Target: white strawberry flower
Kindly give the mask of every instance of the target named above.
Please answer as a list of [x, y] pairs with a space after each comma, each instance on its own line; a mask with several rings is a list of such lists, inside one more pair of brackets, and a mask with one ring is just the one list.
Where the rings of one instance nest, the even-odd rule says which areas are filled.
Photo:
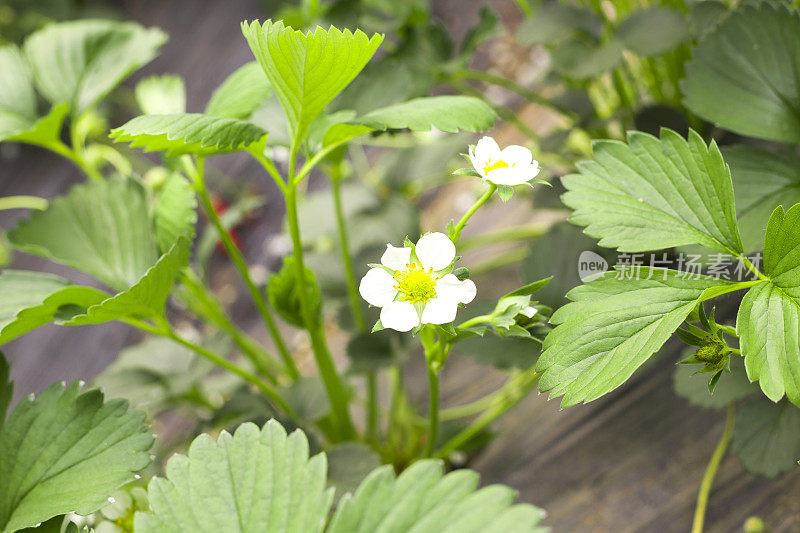
[[498, 186], [512, 186], [524, 184], [535, 178], [540, 171], [538, 162], [534, 160], [531, 151], [523, 146], [513, 145], [508, 146], [501, 150], [496, 141], [491, 137], [483, 136], [474, 147], [470, 147], [468, 156], [474, 168], [482, 178]]
[[445, 324], [454, 322], [459, 304], [467, 304], [475, 298], [476, 290], [474, 282], [468, 279], [462, 281], [450, 272], [456, 253], [455, 245], [445, 234], [436, 232], [425, 235], [412, 247], [394, 247], [390, 243], [381, 258], [381, 264], [370, 269], [361, 281], [359, 289], [361, 295], [369, 304], [381, 308], [380, 321], [383, 327], [403, 332], [409, 331], [422, 324]]

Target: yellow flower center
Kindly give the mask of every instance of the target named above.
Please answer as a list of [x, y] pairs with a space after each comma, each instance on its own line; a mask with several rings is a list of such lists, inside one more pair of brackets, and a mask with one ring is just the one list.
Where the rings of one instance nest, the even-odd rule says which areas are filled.
[[436, 293], [435, 287], [436, 283], [432, 275], [433, 271], [430, 267], [427, 272], [421, 265], [414, 263], [406, 264], [407, 270], [401, 271], [395, 271], [394, 278], [398, 283], [393, 287], [399, 291], [399, 299], [411, 303], [426, 302], [435, 297]]
[[484, 174], [488, 175], [491, 171], [502, 168], [508, 168], [509, 166], [507, 162], [500, 160], [493, 162], [489, 160], [484, 167]]

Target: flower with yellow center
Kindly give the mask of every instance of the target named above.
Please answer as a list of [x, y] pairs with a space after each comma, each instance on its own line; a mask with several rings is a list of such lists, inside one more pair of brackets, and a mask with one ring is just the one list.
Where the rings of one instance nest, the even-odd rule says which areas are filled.
[[460, 280], [449, 271], [455, 257], [456, 249], [452, 241], [443, 233], [431, 233], [421, 237], [415, 246], [398, 248], [389, 244], [381, 259], [381, 266], [372, 267], [361, 281], [359, 291], [363, 298], [370, 304], [381, 308], [380, 320], [383, 327], [405, 332], [423, 324], [446, 324], [454, 321], [459, 304], [471, 303], [476, 294], [475, 284], [470, 280]]
[[539, 163], [533, 159], [531, 151], [524, 147], [516, 145], [511, 145], [501, 150], [495, 140], [490, 137], [482, 137], [475, 146], [471, 147], [468, 156], [473, 166], [481, 177], [496, 185], [514, 186], [527, 183], [539, 174]]

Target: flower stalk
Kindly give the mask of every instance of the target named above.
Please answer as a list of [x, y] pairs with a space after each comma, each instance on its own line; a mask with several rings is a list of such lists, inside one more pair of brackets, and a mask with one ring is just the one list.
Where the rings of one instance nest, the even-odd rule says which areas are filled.
[[722, 460], [726, 453], [732, 437], [735, 424], [736, 406], [733, 402], [727, 406], [725, 427], [722, 435], [712, 455], [702, 479], [700, 489], [698, 494], [691, 533], [702, 533], [704, 528], [705, 516], [711, 490], [718, 470]]

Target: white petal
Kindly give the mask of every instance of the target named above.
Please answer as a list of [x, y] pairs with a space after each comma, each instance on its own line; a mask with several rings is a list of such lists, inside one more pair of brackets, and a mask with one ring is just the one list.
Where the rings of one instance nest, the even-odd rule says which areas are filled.
[[513, 167], [506, 168], [498, 168], [491, 171], [487, 174], [486, 179], [490, 182], [496, 185], [501, 185], [516, 186], [527, 182], [530, 178], [526, 178], [525, 172]]
[[447, 274], [437, 281], [436, 288], [437, 298], [442, 299], [451, 300], [457, 304], [460, 303], [466, 304], [471, 302], [475, 298], [477, 290], [473, 281], [469, 279], [461, 281], [453, 274]]
[[456, 317], [458, 306], [458, 302], [451, 299], [436, 297], [429, 301], [424, 308], [421, 319], [424, 324], [446, 324], [454, 321]]
[[483, 164], [490, 160], [498, 160], [500, 153], [500, 148], [494, 139], [487, 136], [485, 136], [480, 139], [476, 145], [474, 154], [477, 160]]
[[380, 319], [383, 327], [393, 329], [397, 331], [404, 332], [410, 331], [420, 323], [417, 311], [411, 303], [404, 301], [394, 301], [383, 307], [380, 314]]
[[502, 160], [511, 165], [526, 166], [530, 165], [533, 159], [531, 151], [527, 148], [517, 145], [510, 145], [503, 149], [501, 153]]
[[431, 268], [435, 271], [443, 269], [450, 265], [455, 257], [456, 252], [456, 248], [454, 244], [447, 235], [438, 232], [425, 235], [418, 240], [415, 250], [416, 255], [422, 265], [426, 269]]
[[360, 282], [359, 291], [361, 295], [369, 304], [380, 307], [383, 307], [393, 301], [397, 294], [397, 289], [393, 288], [397, 283], [391, 275], [382, 268], [371, 268]]
[[405, 270], [407, 265], [410, 261], [411, 251], [411, 247], [395, 247], [390, 244], [387, 244], [387, 248], [381, 258], [381, 264], [393, 270]]
[[537, 314], [537, 309], [531, 306], [528, 306], [526, 307], [520, 311], [520, 313], [530, 319]]

